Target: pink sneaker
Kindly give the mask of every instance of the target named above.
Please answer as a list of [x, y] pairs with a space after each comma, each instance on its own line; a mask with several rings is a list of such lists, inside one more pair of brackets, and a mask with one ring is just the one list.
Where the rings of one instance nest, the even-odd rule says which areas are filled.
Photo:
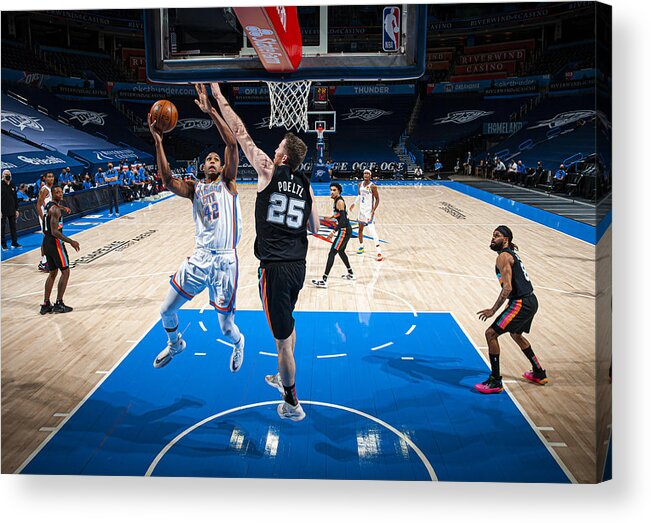
[[540, 385], [544, 385], [549, 381], [544, 370], [540, 372], [536, 372], [532, 371], [528, 371], [523, 374], [523, 377], [529, 381]]
[[477, 391], [483, 394], [495, 394], [499, 393], [503, 390], [503, 386], [501, 377], [498, 379], [491, 374], [487, 380], [474, 386]]

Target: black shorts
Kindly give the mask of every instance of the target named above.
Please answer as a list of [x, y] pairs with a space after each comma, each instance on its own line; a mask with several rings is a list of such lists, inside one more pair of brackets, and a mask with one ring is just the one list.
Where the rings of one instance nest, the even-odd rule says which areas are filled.
[[508, 305], [491, 326], [498, 334], [502, 334], [506, 332], [520, 334], [524, 332], [529, 333], [533, 319], [538, 309], [538, 302], [535, 294], [530, 295], [519, 299], [509, 301]]
[[69, 259], [64, 242], [51, 236], [45, 236], [43, 240], [43, 250], [46, 257], [48, 266], [50, 270], [57, 269], [65, 269], [69, 268]]
[[346, 227], [338, 230], [336, 234], [332, 244], [331, 249], [340, 252], [344, 252], [349, 240], [352, 235], [352, 227]]
[[306, 261], [299, 261], [262, 263], [258, 271], [259, 281], [259, 290], [263, 308], [274, 338], [282, 340], [288, 338], [294, 330], [294, 323], [293, 313], [296, 302], [305, 280], [306, 270]]

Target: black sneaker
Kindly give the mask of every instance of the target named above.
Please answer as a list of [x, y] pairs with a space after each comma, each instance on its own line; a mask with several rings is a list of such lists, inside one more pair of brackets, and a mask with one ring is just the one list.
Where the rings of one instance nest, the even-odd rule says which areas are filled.
[[532, 370], [524, 373], [523, 376], [527, 380], [537, 384], [542, 385], [547, 384], [548, 380], [545, 370], [541, 369], [540, 371], [536, 371]]
[[6, 244], [2, 244], [2, 250], [8, 250], [8, 248]]
[[11, 246], [13, 248], [22, 248], [22, 245], [17, 243], [12, 243]]
[[73, 308], [66, 305], [61, 301], [57, 301], [53, 307], [53, 312], [56, 313], [67, 313], [73, 311]]
[[486, 381], [477, 384], [473, 387], [479, 392], [485, 394], [494, 394], [499, 393], [503, 390], [503, 386], [501, 377], [497, 378], [491, 374]]
[[43, 315], [50, 313], [52, 313], [54, 308], [51, 303], [48, 301], [41, 304], [40, 310], [40, 314]]

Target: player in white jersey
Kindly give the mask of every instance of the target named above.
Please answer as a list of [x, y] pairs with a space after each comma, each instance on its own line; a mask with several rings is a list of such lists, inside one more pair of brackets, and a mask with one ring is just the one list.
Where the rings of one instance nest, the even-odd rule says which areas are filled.
[[173, 178], [162, 144], [162, 133], [155, 128], [155, 121], [148, 115], [149, 127], [155, 142], [158, 168], [166, 187], [175, 194], [192, 200], [196, 235], [194, 252], [171, 278], [171, 287], [161, 309], [162, 324], [168, 334], [168, 343], [164, 350], [159, 353], [154, 362], [154, 367], [159, 368], [168, 364], [174, 356], [185, 349], [186, 344], [178, 330], [179, 325], [177, 311], [188, 300], [208, 288], [210, 304], [217, 310], [221, 332], [230, 340], [233, 346], [230, 362], [230, 372], [237, 372], [242, 365], [244, 353], [244, 338], [234, 321], [236, 293], [238, 281], [238, 261], [236, 247], [241, 234], [241, 214], [236, 184], [237, 169], [239, 161], [237, 143], [231, 131], [217, 110], [210, 105], [204, 85], [195, 85], [199, 99], [195, 101], [202, 111], [210, 115], [226, 145], [223, 164], [218, 153], [209, 151], [203, 164], [204, 181], [184, 180]]
[[382, 261], [383, 257], [375, 225], [375, 213], [380, 201], [379, 194], [377, 187], [371, 180], [371, 170], [365, 169], [363, 173], [363, 182], [358, 185], [358, 195], [355, 201], [350, 207], [351, 213], [357, 203], [359, 205], [358, 222], [358, 232], [359, 246], [356, 252], [359, 254], [364, 254], [364, 230], [367, 229], [368, 233], [372, 236], [376, 246], [377, 252], [377, 261]]

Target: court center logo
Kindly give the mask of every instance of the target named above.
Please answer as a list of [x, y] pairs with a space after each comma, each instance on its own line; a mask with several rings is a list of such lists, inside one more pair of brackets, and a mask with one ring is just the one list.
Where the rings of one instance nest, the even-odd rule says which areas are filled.
[[379, 118], [385, 116], [393, 114], [394, 112], [371, 108], [352, 108], [349, 113], [343, 115], [343, 120], [358, 119], [368, 122]]
[[183, 119], [178, 121], [179, 130], [183, 131], [195, 129], [202, 130], [206, 130], [211, 128], [214, 124], [211, 119]]
[[465, 124], [492, 114], [494, 113], [493, 111], [471, 110], [466, 110], [462, 111], [450, 112], [446, 117], [438, 118], [433, 121], [433, 125], [439, 125], [447, 123], [460, 124]]
[[101, 113], [87, 110], [79, 109], [69, 109], [64, 111], [70, 118], [72, 120], [76, 120], [83, 126], [90, 124], [101, 126], [105, 126], [105, 122], [104, 118], [109, 115], [106, 113]]
[[558, 114], [550, 119], [538, 121], [537, 124], [530, 127], [527, 129], [533, 129], [543, 127], [547, 127], [551, 129], [561, 127], [582, 121], [591, 121], [596, 118], [599, 118], [605, 127], [609, 129], [611, 128], [611, 124], [605, 114], [601, 111], [589, 110], [580, 110], [576, 111], [571, 111]]
[[27, 116], [23, 114], [5, 111], [1, 111], [1, 123], [7, 123], [21, 130], [21, 131], [27, 128], [44, 133], [44, 129], [42, 125], [38, 123], [40, 119]]

